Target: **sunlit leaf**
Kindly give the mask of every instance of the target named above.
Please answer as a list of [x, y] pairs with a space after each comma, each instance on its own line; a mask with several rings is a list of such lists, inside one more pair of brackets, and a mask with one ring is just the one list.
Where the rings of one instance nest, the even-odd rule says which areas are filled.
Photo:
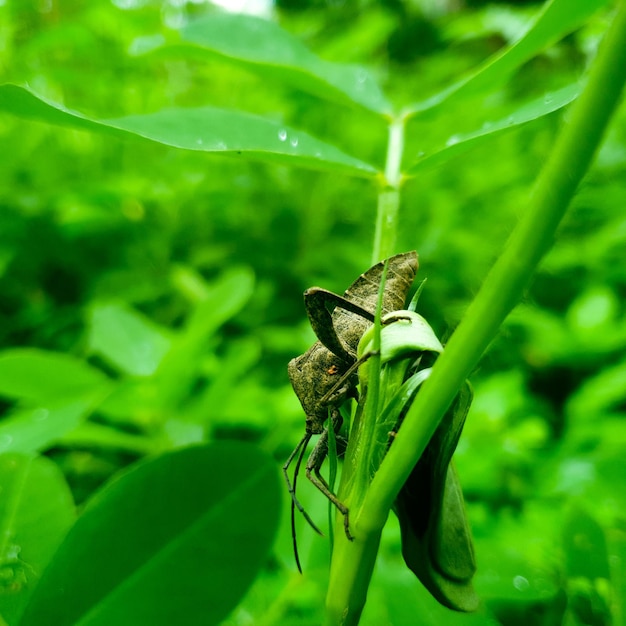
[[365, 69], [358, 66], [328, 62], [316, 56], [298, 40], [274, 22], [243, 14], [225, 13], [213, 13], [193, 22], [180, 31], [183, 40], [211, 53], [244, 65], [256, 73], [274, 78], [326, 99], [347, 103], [355, 103], [376, 112], [389, 113], [391, 108], [371, 74]]
[[243, 266], [234, 266], [224, 271], [214, 283], [207, 285], [206, 293], [196, 305], [185, 327], [185, 332], [191, 340], [198, 341], [209, 336], [221, 325], [240, 311], [253, 295], [255, 277], [251, 269]]
[[0, 613], [8, 624], [16, 624], [44, 569], [75, 518], [75, 511], [71, 492], [61, 472], [55, 464], [46, 458], [20, 454], [0, 454], [0, 590]]
[[43, 450], [59, 440], [66, 433], [78, 426], [94, 409], [98, 396], [86, 397], [33, 408], [21, 409], [14, 409], [4, 416], [0, 422], [0, 452], [31, 452]]
[[585, 380], [568, 399], [567, 406], [567, 411], [572, 420], [592, 420], [603, 412], [608, 412], [611, 408], [622, 406], [626, 398], [626, 361], [622, 360], [613, 365], [604, 367], [601, 371]]
[[189, 108], [173, 108], [143, 115], [135, 115], [109, 120], [95, 120], [40, 97], [26, 88], [10, 84], [0, 85], [0, 110], [27, 119], [34, 119], [58, 125], [111, 134], [120, 137], [139, 137], [172, 147], [188, 150], [213, 153], [232, 157], [275, 162], [300, 167], [325, 170], [358, 176], [371, 177], [377, 173], [373, 166], [348, 155], [336, 148], [305, 133], [275, 121], [239, 111], [209, 107]]
[[0, 395], [14, 399], [26, 400], [36, 403], [44, 403], [61, 399], [81, 397], [89, 395], [108, 384], [107, 378], [100, 372], [83, 361], [68, 354], [44, 351], [33, 348], [17, 348], [0, 352]]
[[138, 376], [148, 376], [154, 373], [170, 347], [171, 341], [167, 333], [141, 314], [124, 305], [113, 303], [93, 305], [89, 315], [89, 333], [88, 342], [90, 351], [101, 356], [122, 372]]
[[406, 175], [413, 175], [425, 168], [436, 166], [483, 143], [500, 134], [514, 129], [551, 113], [571, 103], [577, 96], [581, 87], [576, 83], [532, 101], [498, 119], [485, 121], [480, 129], [470, 132], [454, 134], [448, 138], [445, 144], [432, 150], [429, 154], [420, 155], [418, 160], [407, 168]]
[[410, 113], [416, 114], [455, 100], [460, 100], [483, 91], [492, 90], [503, 83], [517, 68], [540, 52], [580, 26], [592, 14], [609, 3], [609, 0], [553, 0], [547, 2], [527, 32], [514, 44], [490, 58], [483, 66], [469, 76], [430, 98], [409, 108]]

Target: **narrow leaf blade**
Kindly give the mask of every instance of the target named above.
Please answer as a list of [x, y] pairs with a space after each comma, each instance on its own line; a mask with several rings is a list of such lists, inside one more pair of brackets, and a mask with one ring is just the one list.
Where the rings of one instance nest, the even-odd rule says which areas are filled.
[[320, 59], [289, 33], [273, 22], [249, 15], [226, 13], [214, 13], [193, 22], [181, 30], [181, 36], [184, 41], [206, 51], [243, 65], [260, 74], [275, 78], [327, 100], [357, 104], [377, 113], [391, 113], [391, 107], [371, 74], [364, 68], [353, 65], [333, 63]]
[[0, 110], [25, 119], [34, 119], [54, 124], [126, 137], [141, 138], [175, 148], [212, 153], [320, 170], [325, 170], [363, 177], [373, 177], [378, 173], [375, 167], [346, 154], [334, 146], [317, 139], [306, 133], [265, 118], [238, 111], [210, 107], [165, 109], [151, 114], [135, 115], [109, 120], [95, 120], [40, 97], [26, 88], [10, 84], [0, 85]]
[[529, 29], [516, 43], [490, 58], [476, 71], [464, 79], [421, 103], [415, 105], [409, 109], [410, 114], [417, 114], [452, 102], [461, 100], [487, 90], [491, 90], [504, 83], [513, 72], [544, 49], [553, 44], [569, 33], [577, 29], [591, 15], [608, 4], [610, 0], [553, 0], [546, 3]]
[[547, 93], [542, 97], [531, 101], [497, 119], [485, 121], [479, 129], [469, 132], [456, 134], [448, 138], [444, 144], [435, 148], [426, 154], [421, 154], [419, 158], [408, 167], [405, 174], [412, 176], [423, 170], [439, 165], [501, 134], [515, 129], [552, 113], [570, 104], [579, 95], [581, 87], [580, 83], [573, 83], [555, 92]]

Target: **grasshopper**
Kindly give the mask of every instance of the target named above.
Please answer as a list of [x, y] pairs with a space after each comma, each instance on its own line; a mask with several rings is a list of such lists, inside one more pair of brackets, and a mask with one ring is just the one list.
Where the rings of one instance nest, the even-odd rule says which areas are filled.
[[[297, 567], [301, 571], [295, 537], [295, 508], [301, 512], [316, 532], [321, 533], [297, 499], [295, 491], [296, 480], [305, 450], [313, 435], [321, 435], [306, 464], [306, 476], [343, 514], [346, 533], [350, 540], [348, 509], [333, 493], [320, 471], [328, 449], [329, 427], [338, 432], [342, 424], [339, 406], [350, 397], [356, 397], [357, 367], [368, 357], [357, 358], [357, 349], [360, 339], [372, 324], [385, 261], [368, 270], [355, 281], [342, 296], [316, 287], [307, 290], [304, 295], [307, 313], [318, 340], [306, 353], [292, 360], [288, 367], [290, 380], [306, 414], [306, 433], [285, 462], [283, 469], [292, 499], [292, 529]], [[396, 499], [394, 510], [400, 521], [404, 559], [408, 566], [437, 600], [452, 609], [463, 611], [475, 610], [477, 602], [471, 583], [475, 568], [472, 538], [465, 516], [462, 494], [451, 459], [460, 435], [471, 400], [471, 389], [468, 384], [461, 392], [455, 405], [449, 410]], [[383, 294], [383, 315], [402, 309], [417, 270], [417, 253], [409, 252], [388, 258], [388, 272]], [[297, 455], [293, 485], [289, 478], [288, 469]], [[327, 302], [336, 305], [332, 315], [326, 307]]]
[[[306, 415], [305, 434], [285, 463], [283, 470], [292, 498], [292, 528], [294, 523], [294, 509], [298, 509], [317, 533], [322, 534], [298, 500], [295, 491], [296, 480], [304, 452], [313, 435], [321, 435], [306, 464], [306, 477], [344, 514], [346, 533], [350, 539], [348, 509], [334, 494], [320, 472], [328, 447], [328, 427], [324, 426], [327, 420], [337, 434], [343, 421], [338, 407], [349, 397], [356, 397], [357, 378], [356, 374], [358, 342], [367, 328], [374, 322], [374, 312], [384, 266], [384, 260], [366, 271], [340, 296], [319, 287], [308, 288], [304, 293], [305, 308], [318, 340], [306, 353], [291, 360], [288, 366], [289, 377]], [[417, 271], [417, 255], [414, 251], [391, 257], [388, 261], [388, 270], [383, 299], [383, 311], [387, 313], [402, 308]], [[288, 468], [299, 453], [292, 484], [289, 478]], [[335, 310], [330, 314], [326, 303], [335, 304]], [[295, 550], [298, 569], [300, 564]]]

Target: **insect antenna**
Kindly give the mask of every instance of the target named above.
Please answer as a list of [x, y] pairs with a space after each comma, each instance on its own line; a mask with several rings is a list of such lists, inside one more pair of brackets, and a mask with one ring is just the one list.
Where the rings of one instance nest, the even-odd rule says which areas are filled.
[[[289, 456], [283, 467], [283, 472], [291, 498], [291, 524], [294, 555], [297, 567], [300, 573], [302, 572], [297, 545], [297, 541], [295, 521], [295, 509], [297, 508], [314, 531], [323, 537], [322, 532], [313, 521], [296, 496], [297, 479], [303, 458], [312, 435], [310, 433], [306, 433]], [[288, 469], [297, 454], [297, 461], [294, 469], [293, 484], [289, 477]]]

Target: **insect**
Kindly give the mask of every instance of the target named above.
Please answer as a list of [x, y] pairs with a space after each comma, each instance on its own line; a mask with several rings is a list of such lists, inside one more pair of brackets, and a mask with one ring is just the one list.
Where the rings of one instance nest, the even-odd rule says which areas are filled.
[[[365, 330], [374, 320], [374, 312], [385, 261], [373, 266], [352, 283], [342, 296], [317, 287], [307, 289], [304, 294], [305, 308], [318, 340], [306, 353], [291, 360], [288, 366], [289, 377], [306, 415], [305, 434], [285, 463], [283, 470], [292, 498], [292, 529], [294, 525], [294, 512], [297, 507], [317, 533], [321, 533], [298, 500], [295, 492], [296, 480], [305, 450], [312, 436], [319, 434], [319, 439], [306, 464], [306, 476], [342, 513], [346, 522], [346, 532], [349, 536], [348, 509], [334, 495], [320, 472], [328, 448], [328, 427], [324, 426], [327, 420], [336, 433], [340, 429], [343, 421], [338, 408], [348, 397], [356, 397], [356, 355], [358, 343]], [[417, 253], [412, 251], [389, 258], [383, 302], [383, 313], [402, 308], [418, 268]], [[292, 484], [289, 478], [288, 468], [299, 453]], [[294, 549], [297, 564], [300, 569], [294, 532]], [[331, 315], [326, 303], [334, 304], [335, 308]]]
[[[307, 313], [318, 340], [307, 352], [291, 361], [288, 367], [290, 380], [306, 414], [306, 433], [285, 462], [283, 469], [292, 499], [292, 533], [297, 566], [301, 572], [295, 536], [295, 508], [299, 510], [317, 532], [322, 534], [298, 500], [295, 491], [297, 476], [307, 446], [313, 435], [321, 435], [306, 463], [306, 477], [343, 513], [346, 533], [350, 539], [348, 509], [334, 494], [319, 471], [327, 454], [329, 427], [338, 432], [342, 424], [339, 406], [349, 398], [357, 396], [357, 346], [363, 334], [372, 323], [384, 265], [382, 261], [365, 272], [341, 296], [317, 287], [309, 289], [304, 294]], [[471, 583], [475, 567], [472, 539], [465, 516], [462, 494], [455, 471], [450, 462], [461, 432], [471, 397], [470, 386], [448, 412], [398, 496], [394, 509], [400, 521], [404, 560], [426, 587], [442, 604], [457, 610], [468, 611], [476, 608], [477, 601]], [[402, 309], [418, 267], [416, 252], [407, 252], [388, 259], [388, 272], [383, 294], [383, 314]], [[297, 456], [293, 485], [289, 478], [288, 469]], [[332, 315], [327, 308], [327, 303], [336, 305]]]

